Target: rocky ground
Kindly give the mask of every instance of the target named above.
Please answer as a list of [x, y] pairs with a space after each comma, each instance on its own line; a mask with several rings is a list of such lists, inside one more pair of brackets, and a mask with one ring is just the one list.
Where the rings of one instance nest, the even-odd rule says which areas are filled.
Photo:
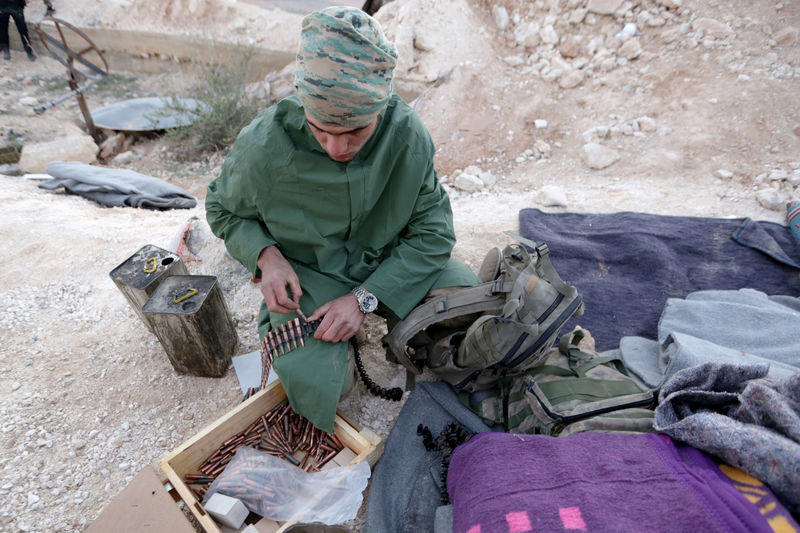
[[[785, 201], [800, 197], [800, 45], [800, 3], [769, 0], [747, 2], [678, 0], [495, 0], [394, 0], [376, 14], [400, 52], [396, 87], [415, 106], [438, 146], [436, 166], [452, 198], [458, 240], [455, 255], [476, 269], [488, 247], [507, 243], [503, 230], [516, 228], [519, 208], [589, 212], [637, 211], [673, 215], [750, 218], [785, 223]], [[234, 407], [242, 399], [233, 370], [220, 380], [176, 375], [156, 338], [143, 326], [109, 278], [109, 271], [146, 243], [174, 249], [184, 226], [194, 220], [185, 261], [190, 272], [218, 276], [245, 354], [256, 349], [255, 311], [261, 295], [241, 267], [226, 257], [221, 243], [208, 232], [202, 207], [205, 185], [217, 175], [225, 152], [183, 162], [176, 146], [156, 136], [139, 136], [104, 154], [102, 164], [136, 170], [181, 186], [200, 200], [196, 209], [163, 212], [101, 207], [81, 198], [40, 190], [35, 181], [0, 175], [1, 234], [0, 273], [0, 531], [81, 531], [136, 473]], [[136, 29], [210, 37], [291, 51], [301, 15], [277, 11], [269, 3], [201, 0], [164, 3], [153, 0], [76, 1], [59, 5], [57, 15], [78, 26]], [[18, 136], [27, 147], [64, 138], [65, 125], [82, 126], [77, 105], [70, 101], [37, 117], [31, 107], [54, 99], [65, 86], [63, 66], [42, 54], [32, 64], [16, 49], [11, 60], [0, 64], [0, 136]], [[124, 98], [164, 95], [181, 82], [181, 69], [169, 68], [159, 76], [120, 71], [86, 95], [92, 109]], [[372, 397], [361, 384], [342, 407], [349, 417], [386, 438], [400, 406]], [[384, 324], [372, 319], [365, 329], [364, 358], [375, 380], [387, 386], [403, 385], [403, 372], [385, 362], [378, 342]], [[291, 88], [288, 70], [268, 73], [252, 89], [265, 105]], [[31, 2], [29, 19], [33, 24], [42, 16]]]

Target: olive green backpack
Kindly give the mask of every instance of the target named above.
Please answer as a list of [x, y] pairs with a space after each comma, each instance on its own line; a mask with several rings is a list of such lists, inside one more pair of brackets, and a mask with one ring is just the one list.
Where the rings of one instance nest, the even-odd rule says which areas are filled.
[[558, 346], [548, 351], [540, 365], [506, 379], [495, 388], [461, 395], [463, 402], [492, 425], [501, 425], [508, 432], [565, 436], [576, 433], [591, 431], [636, 433], [652, 431], [656, 393], [631, 378], [620, 359], [581, 348], [577, 345], [584, 336], [583, 330], [577, 329], [562, 336]]
[[485, 282], [475, 287], [453, 289], [428, 300], [411, 311], [405, 319], [396, 324], [382, 340], [390, 361], [403, 364], [411, 375], [419, 375], [426, 367], [459, 390], [478, 391], [493, 387], [506, 376], [520, 373], [539, 364], [544, 354], [550, 349], [566, 320], [583, 313], [583, 301], [575, 287], [564, 282], [557, 274], [550, 261], [548, 246], [544, 243], [536, 243], [507, 232], [520, 242], [506, 246], [502, 252], [495, 247], [484, 260], [480, 275]]

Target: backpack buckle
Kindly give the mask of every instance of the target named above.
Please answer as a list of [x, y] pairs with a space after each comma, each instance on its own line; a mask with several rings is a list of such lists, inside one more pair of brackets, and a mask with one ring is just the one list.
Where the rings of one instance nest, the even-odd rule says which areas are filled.
[[504, 280], [502, 279], [497, 279], [492, 282], [492, 283], [489, 290], [492, 295], [504, 292], [503, 287], [504, 289]]
[[542, 243], [538, 243], [535, 249], [537, 253], [540, 257], [543, 257], [549, 254], [549, 248], [547, 244], [543, 242]]
[[447, 301], [443, 299], [434, 303], [434, 310], [437, 314], [446, 312], [448, 310]]

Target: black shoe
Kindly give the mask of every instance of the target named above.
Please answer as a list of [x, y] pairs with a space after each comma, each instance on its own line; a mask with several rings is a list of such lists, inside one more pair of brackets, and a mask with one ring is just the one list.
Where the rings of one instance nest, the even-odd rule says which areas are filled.
[[4, 59], [6, 60], [11, 60], [10, 51], [7, 49], [3, 51]]
[[34, 61], [36, 60], [36, 56], [31, 50], [27, 51], [27, 55], [30, 61]]

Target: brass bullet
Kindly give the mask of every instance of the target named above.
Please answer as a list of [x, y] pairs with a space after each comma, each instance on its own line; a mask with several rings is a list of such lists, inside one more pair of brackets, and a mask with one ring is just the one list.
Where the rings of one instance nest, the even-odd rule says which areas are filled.
[[299, 319], [295, 319], [294, 321], [294, 325], [297, 337], [299, 341], [301, 346], [304, 347], [304, 337], [301, 325]]

